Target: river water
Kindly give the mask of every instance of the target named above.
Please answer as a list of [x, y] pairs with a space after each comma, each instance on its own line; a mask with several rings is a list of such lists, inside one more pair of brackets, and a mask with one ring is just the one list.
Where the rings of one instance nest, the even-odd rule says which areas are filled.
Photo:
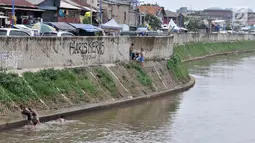
[[125, 142], [130, 143], [134, 142], [155, 143], [246, 143], [255, 143], [255, 137], [254, 133], [255, 129], [255, 97], [254, 91], [255, 75], [255, 54], [237, 55], [225, 57], [219, 57], [191, 63], [187, 64], [191, 73], [196, 79], [197, 83], [193, 88], [184, 93], [137, 104], [108, 110], [95, 112], [68, 118], [66, 123], [62, 124], [55, 121], [39, 125], [36, 131], [31, 131], [25, 128], [16, 129], [6, 132], [0, 133], [0, 142], [7, 143], [38, 143], [42, 142], [55, 143], [74, 143], [97, 142], [104, 143]]

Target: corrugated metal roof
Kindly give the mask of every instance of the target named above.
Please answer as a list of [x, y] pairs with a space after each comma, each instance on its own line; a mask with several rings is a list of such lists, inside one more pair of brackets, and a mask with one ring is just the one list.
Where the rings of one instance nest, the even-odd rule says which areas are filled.
[[63, 0], [66, 2], [71, 4], [75, 6], [80, 6], [80, 7], [84, 6], [89, 7], [90, 5], [84, 1], [78, 0]]
[[76, 31], [76, 29], [72, 26], [70, 25], [65, 22], [47, 22], [45, 23], [53, 27], [59, 29], [57, 30], [66, 31]]
[[78, 9], [78, 10], [82, 8], [80, 8], [75, 6], [63, 1], [61, 1], [60, 6], [60, 8], [73, 9]]
[[93, 7], [84, 1], [80, 0], [63, 0], [66, 2], [70, 4], [80, 8], [87, 11], [88, 9], [90, 11], [92, 8], [92, 11], [97, 12], [97, 9]]
[[178, 14], [176, 12], [168, 11], [170, 10], [165, 10], [167, 18], [168, 17], [178, 17]]
[[[29, 2], [25, 0], [15, 0], [14, 2], [15, 6], [24, 7], [36, 8], [36, 6]], [[5, 6], [12, 6], [12, 0], [0, 0], [0, 5]]]
[[46, 0], [26, 0], [26, 1], [31, 3], [32, 4], [37, 5], [43, 2], [44, 1]]
[[143, 13], [154, 15], [156, 16], [163, 8], [159, 6], [138, 6], [139, 11]]

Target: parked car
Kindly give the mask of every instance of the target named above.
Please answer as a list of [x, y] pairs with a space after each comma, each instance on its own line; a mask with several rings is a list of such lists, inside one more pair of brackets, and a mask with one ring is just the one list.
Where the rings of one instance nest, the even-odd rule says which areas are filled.
[[31, 36], [31, 35], [23, 30], [10, 28], [0, 28], [0, 36], [21, 36], [26, 37], [27, 36]]
[[146, 34], [146, 36], [152, 36], [152, 37], [156, 36], [160, 36], [159, 32], [155, 31], [147, 31]]
[[56, 32], [45, 32], [40, 35], [42, 36], [48, 36], [46, 37], [50, 36], [57, 37], [58, 33]]
[[137, 36], [137, 32], [133, 31], [124, 31], [119, 34], [122, 36]]
[[59, 31], [57, 34], [58, 37], [71, 37], [75, 36], [75, 35], [69, 32], [63, 31]]
[[75, 35], [69, 32], [64, 31], [61, 31], [57, 32], [48, 32], [42, 33], [41, 37], [42, 36], [48, 36], [61, 37], [71, 37], [75, 36]]

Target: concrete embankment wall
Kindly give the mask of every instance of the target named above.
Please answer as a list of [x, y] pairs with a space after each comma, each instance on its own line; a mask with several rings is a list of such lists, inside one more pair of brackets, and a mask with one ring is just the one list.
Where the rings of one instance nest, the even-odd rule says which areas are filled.
[[45, 110], [51, 110], [76, 106], [81, 106], [99, 103], [105, 101], [123, 100], [128, 99], [138, 98], [142, 96], [146, 96], [160, 92], [181, 87], [185, 83], [189, 81], [189, 77], [179, 78], [175, 75], [176, 73], [169, 69], [167, 65], [167, 61], [160, 61], [156, 62], [148, 61], [143, 69], [138, 63], [134, 62], [126, 64], [118, 64], [110, 67], [106, 65], [102, 66], [97, 66], [74, 68], [59, 70], [48, 69], [36, 72], [26, 72], [19, 76], [11, 73], [0, 73], [1, 84], [0, 85], [0, 117], [1, 115], [0, 124], [15, 120], [21, 120], [18, 106], [21, 104], [31, 107], [39, 111], [40, 115], [47, 115], [48, 111], [45, 114]]
[[242, 40], [255, 40], [254, 35], [218, 34], [195, 34], [175, 34], [174, 36], [164, 37], [0, 37], [0, 67], [3, 69], [18, 69], [39, 68], [62, 67], [84, 66], [122, 62], [129, 62], [129, 48], [133, 42], [136, 50], [144, 49], [146, 53], [146, 60], [163, 59], [168, 58], [172, 55], [174, 44], [183, 44], [193, 42], [224, 42]]
[[182, 44], [193, 43], [210, 42], [223, 42], [240, 41], [251, 40], [255, 40], [255, 35], [245, 34], [227, 34], [219, 33], [221, 34], [215, 33], [208, 34], [198, 33], [185, 33], [181, 34], [174, 34], [174, 44]]
[[[27, 72], [19, 75], [1, 72], [0, 77], [1, 82], [0, 87], [0, 116], [3, 115], [0, 121], [0, 124], [5, 124], [0, 128], [8, 128], [5, 123], [15, 120], [19, 120], [22, 118], [17, 113], [19, 104], [24, 104], [39, 111], [41, 115], [48, 115], [43, 111], [46, 109], [57, 109], [65, 107], [70, 107], [115, 100], [124, 99], [128, 101], [133, 98], [137, 99], [162, 92], [168, 93], [170, 88], [172, 92], [181, 87], [188, 82], [187, 76], [183, 80], [183, 75], [187, 74], [186, 69], [181, 67], [181, 65], [174, 66], [175, 60], [171, 60], [167, 61], [163, 60], [159, 61], [146, 61], [144, 69], [135, 62], [128, 63], [119, 63], [129, 61], [129, 48], [132, 42], [137, 50], [144, 48], [147, 59], [160, 59], [169, 58], [173, 53], [174, 41], [173, 37], [100, 37], [86, 37], [64, 38], [43, 37], [37, 38], [10, 38], [2, 37], [0, 42], [1, 64], [1, 68], [33, 68], [56, 67], [87, 66], [90, 67], [72, 68], [61, 70], [55, 70], [51, 69], [34, 72]], [[234, 47], [224, 46], [230, 43], [221, 43], [224, 45], [188, 45], [179, 49], [179, 54], [184, 53], [181, 58], [187, 58], [209, 54], [208, 51], [216, 50], [216, 54], [228, 50], [241, 50], [245, 44], [241, 42], [232, 43]], [[190, 56], [191, 53], [199, 53], [203, 47], [208, 47], [201, 54]], [[112, 63], [116, 62], [116, 66], [105, 65], [101, 66], [96, 64]], [[217, 51], [217, 46], [221, 46], [221, 50]], [[184, 90], [192, 86], [186, 86], [185, 85]], [[247, 42], [250, 50], [251, 43]], [[235, 41], [241, 39], [237, 37]], [[45, 117], [45, 121], [50, 119]], [[94, 64], [97, 66], [88, 66]], [[212, 40], [215, 38], [208, 38]]]
[[162, 59], [170, 57], [172, 55], [173, 45], [173, 37], [150, 37], [146, 38], [136, 37], [131, 38], [125, 37], [57, 37], [19, 37], [0, 37], [0, 43], [1, 67], [5, 69], [43, 68], [52, 67], [86, 66], [88, 65], [99, 64], [113, 63], [120, 62], [129, 62], [129, 50], [131, 43], [135, 43], [137, 50], [140, 50], [142, 47], [146, 52], [146, 59], [153, 59], [155, 58]]

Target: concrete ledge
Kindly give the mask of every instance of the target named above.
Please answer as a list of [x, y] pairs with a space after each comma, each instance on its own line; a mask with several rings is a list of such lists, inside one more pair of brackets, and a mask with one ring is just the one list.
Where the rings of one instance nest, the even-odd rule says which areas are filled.
[[[150, 95], [147, 95], [138, 97], [131, 99], [120, 100], [112, 102], [106, 103], [99, 103], [92, 106], [78, 109], [60, 113], [48, 115], [40, 117], [40, 121], [43, 122], [47, 122], [49, 121], [58, 119], [59, 116], [62, 115], [66, 117], [76, 115], [83, 113], [89, 113], [87, 112], [102, 110], [112, 108], [118, 106], [122, 106], [133, 103], [145, 101], [157, 98], [171, 95], [182, 92], [186, 91], [191, 88], [195, 85], [195, 77], [194, 79], [191, 75], [190, 77], [190, 81], [187, 83], [176, 88], [160, 92], [154, 93]], [[27, 124], [27, 121], [25, 120], [19, 120], [21, 121], [16, 121], [3, 124], [0, 125], [0, 131], [21, 127]]]

